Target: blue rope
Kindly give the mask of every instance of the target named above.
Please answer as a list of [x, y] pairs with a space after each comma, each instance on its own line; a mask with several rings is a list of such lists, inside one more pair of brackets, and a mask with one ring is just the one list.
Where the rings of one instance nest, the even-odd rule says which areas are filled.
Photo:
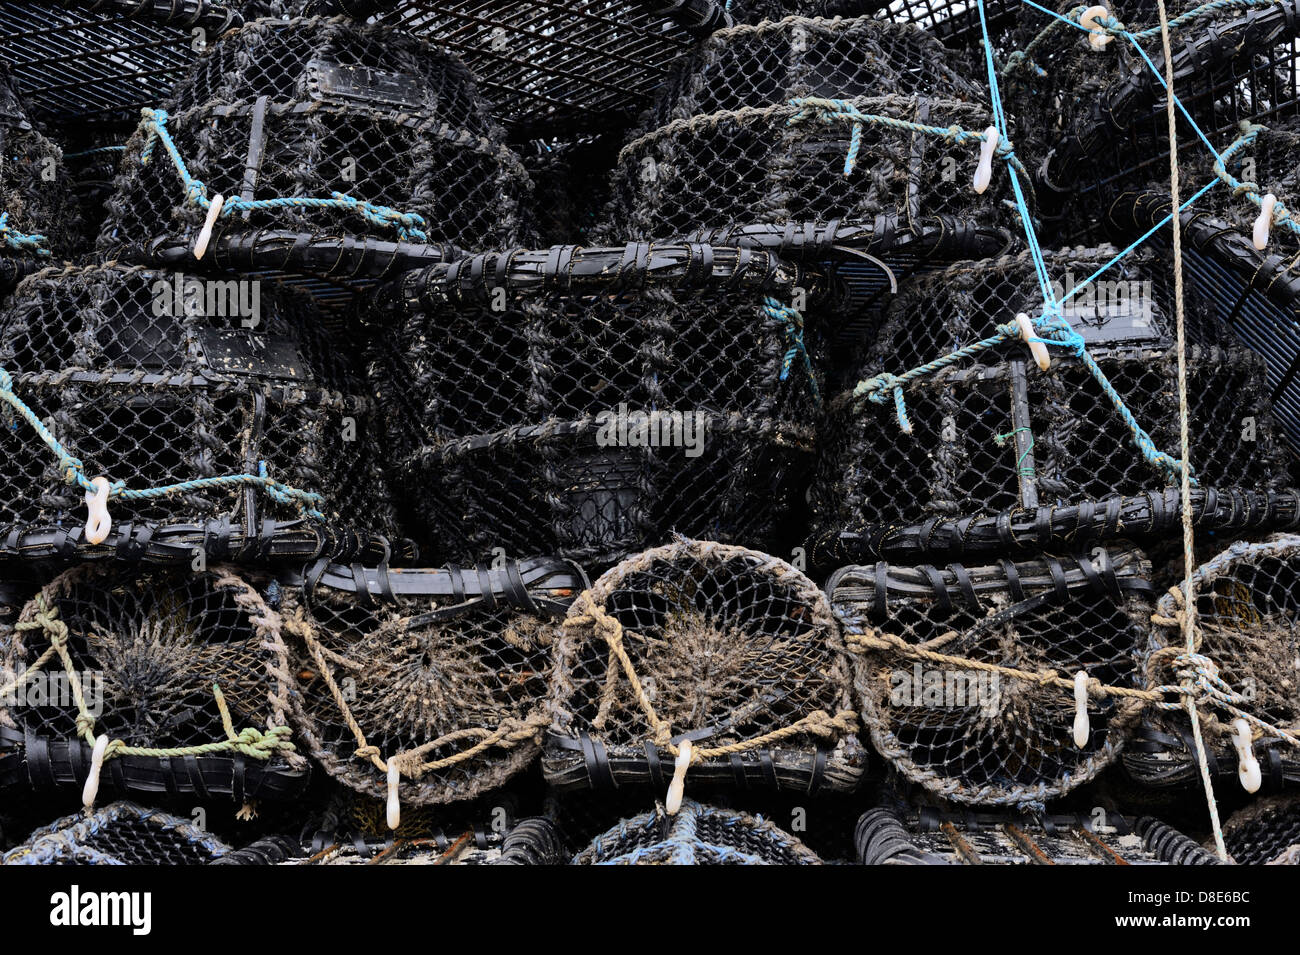
[[807, 378], [809, 390], [817, 406], [821, 405], [821, 396], [804, 338], [804, 319], [799, 311], [786, 305], [767, 295], [764, 301], [763, 307], [768, 317], [782, 324], [789, 348], [783, 358], [779, 381], [786, 381], [795, 361], [800, 361]]
[[[225, 218], [239, 212], [292, 207], [307, 208], [336, 208], [357, 213], [376, 226], [396, 228], [402, 240], [427, 241], [426, 220], [418, 214], [402, 212], [389, 207], [358, 199], [333, 191], [328, 198], [306, 197], [281, 197], [257, 200], [246, 200], [238, 196], [225, 198], [220, 215]], [[176, 169], [184, 189], [187, 201], [206, 211], [211, 207], [206, 185], [191, 174], [167, 128], [168, 116], [165, 110], [144, 108], [140, 128], [148, 133], [141, 154], [141, 163], [147, 163], [151, 160], [155, 144], [160, 141]]]
[[45, 244], [49, 241], [45, 235], [23, 233], [8, 226], [8, 212], [2, 212], [0, 216], [0, 239], [7, 247], [21, 251], [31, 252], [38, 256], [47, 257], [51, 254]]
[[[302, 515], [320, 522], [326, 521], [323, 514], [316, 506], [324, 500], [319, 494], [298, 489], [274, 480], [269, 476], [266, 461], [261, 461], [257, 475], [243, 474], [201, 478], [170, 485], [128, 490], [122, 482], [114, 482], [109, 485], [108, 498], [120, 497], [125, 500], [142, 500], [183, 494], [210, 489], [237, 486], [263, 487], [271, 498], [279, 503], [297, 506]], [[58, 458], [60, 471], [66, 482], [93, 493], [99, 489], [86, 476], [83, 462], [71, 454], [14, 391], [12, 377], [5, 368], [0, 368], [0, 399], [10, 405], [26, 420], [43, 442]]]

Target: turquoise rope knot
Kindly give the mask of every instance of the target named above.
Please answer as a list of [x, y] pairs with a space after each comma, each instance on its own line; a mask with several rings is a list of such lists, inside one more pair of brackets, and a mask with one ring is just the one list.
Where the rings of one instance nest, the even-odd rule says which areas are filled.
[[8, 226], [8, 212], [2, 212], [0, 216], [0, 240], [9, 247], [16, 250], [32, 252], [38, 256], [47, 257], [51, 254], [46, 245], [48, 238], [42, 234], [27, 234]]
[[862, 381], [855, 388], [853, 394], [855, 399], [866, 399], [880, 405], [892, 400], [895, 406], [895, 412], [901, 431], [910, 436], [914, 431], [907, 412], [903, 387], [907, 382], [906, 378], [887, 373], [882, 373]]
[[799, 360], [806, 375], [809, 390], [818, 408], [821, 403], [821, 396], [804, 338], [804, 318], [800, 312], [767, 295], [764, 301], [764, 310], [771, 319], [782, 324], [788, 347], [787, 351], [783, 358], [779, 380], [786, 381], [795, 361]]

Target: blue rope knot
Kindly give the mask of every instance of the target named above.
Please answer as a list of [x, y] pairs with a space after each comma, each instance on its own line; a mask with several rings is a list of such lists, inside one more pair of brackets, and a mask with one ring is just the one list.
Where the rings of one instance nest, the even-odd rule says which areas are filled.
[[43, 245], [48, 241], [47, 236], [40, 234], [26, 234], [8, 226], [8, 212], [0, 213], [0, 238], [8, 247], [18, 250], [25, 250], [34, 252], [37, 256], [50, 256], [50, 251]]
[[800, 312], [767, 295], [764, 301], [764, 309], [770, 318], [783, 324], [788, 348], [783, 358], [779, 381], [786, 381], [795, 361], [799, 359], [807, 378], [809, 390], [817, 406], [821, 405], [821, 396], [804, 338], [804, 318]]
[[903, 388], [907, 379], [888, 373], [882, 373], [862, 381], [855, 387], [853, 394], [855, 399], [866, 399], [878, 404], [884, 404], [891, 400], [894, 402], [896, 415], [901, 431], [911, 436], [913, 428], [907, 413]]

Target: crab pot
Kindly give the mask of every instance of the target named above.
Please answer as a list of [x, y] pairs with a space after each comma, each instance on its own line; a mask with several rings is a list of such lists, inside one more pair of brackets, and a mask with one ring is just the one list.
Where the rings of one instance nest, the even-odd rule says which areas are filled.
[[[428, 241], [467, 247], [492, 247], [517, 241], [520, 200], [527, 188], [527, 176], [487, 113], [468, 71], [458, 60], [397, 29], [336, 19], [257, 20], [215, 42], [176, 88], [166, 105], [167, 129], [191, 175], [205, 184], [208, 198], [277, 201], [271, 206], [249, 208], [227, 207], [212, 232], [214, 245], [265, 231], [417, 241], [408, 229], [420, 227]], [[99, 248], [117, 256], [156, 257], [175, 247], [193, 247], [208, 213], [190, 196], [167, 149], [142, 126], [129, 142]], [[335, 192], [367, 204], [382, 218], [382, 209], [423, 217], [423, 224], [380, 221], [358, 209], [304, 204], [296, 200], [328, 200]]]
[[[99, 792], [181, 795], [234, 801], [295, 799], [306, 787], [310, 774], [308, 763], [294, 748], [271, 745], [288, 739], [287, 657], [276, 616], [253, 590], [225, 570], [134, 576], [108, 565], [85, 564], [64, 572], [29, 601], [0, 651], [0, 686], [13, 687], [0, 702], [0, 748], [13, 756], [0, 783], [42, 791], [81, 788], [92, 773], [93, 741], [105, 737], [128, 748], [109, 747], [99, 775]], [[256, 731], [266, 744], [259, 755], [232, 748], [196, 751], [228, 740], [222, 705], [236, 734]], [[58, 622], [66, 626], [70, 667], [55, 653], [42, 662]]]
[[62, 150], [33, 126], [21, 101], [10, 84], [9, 76], [0, 68], [0, 213], [4, 218], [0, 233], [0, 291], [8, 291], [23, 276], [38, 269], [53, 256], [61, 257], [73, 253], [82, 238], [79, 212], [72, 199]]
[[821, 859], [798, 839], [763, 818], [685, 800], [677, 814], [669, 816], [660, 805], [655, 810], [622, 821], [598, 837], [572, 860], [574, 865], [821, 865]]
[[[802, 573], [774, 557], [734, 546], [680, 539], [675, 543], [638, 554], [611, 569], [571, 608], [556, 645], [551, 707], [554, 718], [541, 765], [549, 785], [561, 790], [647, 784], [662, 792], [673, 775], [675, 758], [687, 740], [694, 748], [685, 784], [793, 790], [808, 794], [854, 790], [865, 770], [866, 756], [857, 740], [852, 691], [855, 670], [822, 593]], [[622, 662], [613, 645], [620, 644], [627, 661]]]
[[[883, 404], [845, 394], [832, 403], [813, 498], [818, 534], [889, 529], [946, 521], [957, 524], [983, 514], [1039, 513], [1049, 524], [1053, 509], [1144, 495], [1166, 486], [1166, 476], [1143, 458], [1105, 391], [1079, 358], [1060, 348], [1050, 348], [1051, 367], [1040, 372], [1024, 344], [1016, 339], [912, 381], [902, 390], [913, 433], [901, 429], [891, 392]], [[1126, 406], [1160, 450], [1176, 458], [1179, 450], [1177, 368], [1172, 306], [1163, 277], [1138, 253], [1110, 268], [1101, 280], [1065, 303], [1063, 313]], [[1289, 453], [1274, 436], [1263, 359], [1229, 339], [1189, 300], [1188, 390], [1191, 465], [1201, 488], [1276, 490], [1290, 484]], [[1022, 311], [1038, 322], [1043, 301], [1027, 255], [965, 263], [916, 278], [893, 300], [859, 378], [903, 373], [987, 337]], [[1058, 299], [1112, 258], [1110, 249], [1059, 252], [1046, 256]], [[959, 533], [952, 543], [957, 554], [966, 537]]]
[[814, 116], [791, 122], [799, 111], [790, 101], [807, 97], [845, 100], [861, 112], [944, 129], [955, 126], [980, 134], [992, 123], [980, 92], [946, 65], [947, 52], [932, 37], [914, 26], [871, 19], [831, 20], [789, 18], [717, 31], [668, 87], [647, 125], [621, 150], [615, 174], [610, 234], [643, 238], [665, 237], [738, 223], [835, 220], [888, 223], [899, 232], [919, 230], [922, 220], [939, 215], [1000, 221], [1010, 214], [1003, 201], [1012, 195], [1007, 172], [996, 168], [990, 189], [981, 196], [971, 188], [978, 157], [978, 142], [958, 145], [940, 137], [874, 123], [864, 124], [856, 164], [847, 178], [843, 170], [851, 141], [851, 125]]
[[[110, 546], [132, 536], [132, 528], [189, 525], [211, 528], [208, 557], [215, 560], [232, 537], [257, 538], [295, 521], [326, 528], [356, 528], [364, 536], [395, 535], [392, 507], [376, 464], [379, 437], [374, 404], [351, 361], [349, 346], [329, 336], [307, 298], [254, 279], [204, 281], [188, 275], [111, 264], [46, 270], [25, 280], [0, 316], [0, 365], [13, 376], [13, 389], [70, 454], [83, 462], [87, 479], [102, 475], [135, 491], [224, 476], [257, 475], [263, 461], [270, 478], [324, 498], [314, 505], [323, 519], [304, 516], [298, 502], [276, 500], [266, 488], [251, 484], [196, 486], [160, 497], [109, 497]], [[58, 457], [27, 422], [5, 406], [7, 426], [0, 430], [0, 526], [6, 529], [65, 528], [81, 545], [87, 512], [84, 490], [65, 481]]]
[[1300, 865], [1300, 802], [1294, 794], [1263, 798], [1233, 813], [1223, 826], [1224, 843], [1232, 860], [1239, 865]]
[[1062, 813], [1023, 815], [1010, 812], [960, 813], [924, 806], [871, 809], [860, 817], [855, 835], [858, 862], [865, 865], [1153, 865], [1213, 864], [1217, 860], [1192, 840], [1149, 817], [1131, 820], [1118, 813], [1108, 812], [1101, 826], [1090, 816]]
[[210, 864], [232, 852], [230, 847], [189, 820], [131, 802], [119, 801], [88, 813], [80, 812], [62, 818], [33, 832], [27, 841], [0, 856], [0, 865], [129, 865], [146, 866]]
[[[1293, 733], [1300, 715], [1300, 679], [1295, 663], [1300, 654], [1300, 536], [1285, 534], [1255, 543], [1238, 542], [1196, 569], [1192, 576], [1197, 612], [1198, 651], [1216, 666], [1221, 680], [1248, 699], [1241, 709], [1268, 723]], [[1201, 778], [1189, 715], [1182, 709], [1151, 712], [1124, 757], [1124, 765], [1132, 778], [1149, 786], [1198, 786]], [[1232, 715], [1203, 705], [1198, 710], [1210, 774], [1221, 792], [1242, 791], [1237, 781], [1239, 761], [1233, 740]], [[1265, 791], [1294, 787], [1300, 780], [1300, 750], [1254, 727], [1251, 744]], [[1163, 665], [1160, 657], [1186, 645], [1179, 625], [1154, 626], [1145, 652], [1150, 681], [1160, 684], [1180, 682], [1174, 664]], [[1157, 605], [1157, 616], [1176, 621], [1182, 608], [1181, 585], [1167, 593]]]
[[551, 664], [549, 617], [560, 615], [587, 583], [581, 568], [564, 560], [532, 559], [508, 563], [500, 569], [387, 570], [365, 571], [340, 567], [276, 588], [293, 646], [297, 683], [292, 697], [294, 718], [310, 753], [335, 780], [369, 797], [389, 798], [388, 770], [395, 759], [402, 772], [397, 794], [401, 806], [438, 805], [470, 799], [504, 783], [536, 760], [548, 717], [543, 713]]
[[[1089, 694], [1086, 706], [1088, 720], [1083, 747], [1075, 739], [1076, 707], [1073, 689], [1039, 680], [1048, 670], [1071, 682], [1080, 670], [1107, 687], [1141, 689], [1138, 659], [1151, 606], [1150, 566], [1137, 551], [1096, 549], [1093, 556], [969, 567], [963, 565], [904, 567], [883, 563], [841, 568], [826, 585], [850, 647], [862, 654], [859, 690], [864, 721], [877, 750], [906, 778], [954, 803], [1029, 809], [1061, 795], [1092, 779], [1114, 761], [1143, 704], [1131, 696]], [[943, 661], [922, 658], [912, 648], [942, 653]]]
[[[615, 249], [556, 248], [485, 255], [411, 274], [391, 287], [377, 312], [388, 325], [372, 360], [372, 377], [399, 427], [390, 437], [395, 476], [433, 548], [453, 560], [490, 560], [497, 547], [513, 553], [546, 552], [606, 566], [677, 531], [768, 545], [779, 539], [812, 463], [811, 446], [823, 356], [821, 279], [761, 251], [688, 244], [660, 247], [644, 244]], [[805, 327], [764, 307], [768, 297], [791, 303], [802, 289], [807, 300]], [[808, 359], [782, 368], [801, 338]]]

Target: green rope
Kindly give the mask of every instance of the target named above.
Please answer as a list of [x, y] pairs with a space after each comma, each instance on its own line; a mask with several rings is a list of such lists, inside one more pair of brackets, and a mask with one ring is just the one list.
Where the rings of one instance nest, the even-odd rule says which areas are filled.
[[1034, 445], [1034, 437], [1031, 427], [1021, 427], [1004, 434], [995, 435], [993, 440], [998, 447], [1004, 447], [1008, 441], [1013, 439], [1015, 435], [1023, 432], [1029, 434], [1029, 444], [1017, 459], [1016, 466], [1018, 476], [1032, 479], [1037, 475], [1034, 467], [1024, 467], [1023, 463], [1025, 458], [1032, 452]]

